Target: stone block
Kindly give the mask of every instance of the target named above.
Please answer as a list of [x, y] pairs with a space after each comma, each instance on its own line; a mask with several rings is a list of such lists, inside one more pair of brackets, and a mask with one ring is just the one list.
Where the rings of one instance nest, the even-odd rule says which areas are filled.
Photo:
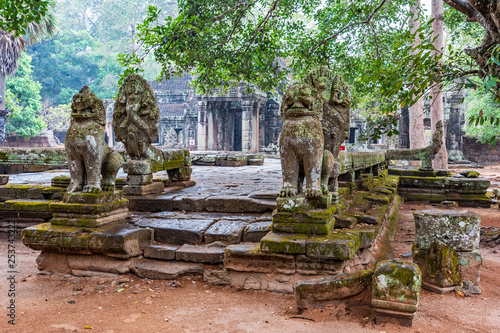
[[125, 259], [125, 260], [114, 258], [108, 256], [102, 255], [81, 255], [69, 254], [66, 255], [68, 264], [72, 271], [101, 272], [111, 273], [116, 274], [126, 274], [130, 272], [130, 268], [135, 265], [137, 258]]
[[134, 224], [140, 227], [151, 227], [154, 231], [154, 240], [161, 243], [182, 245], [185, 244], [192, 244], [194, 245], [203, 243], [203, 237], [206, 230], [214, 223], [214, 219], [166, 219], [144, 218]]
[[192, 262], [215, 264], [222, 263], [224, 258], [225, 247], [199, 246], [185, 244], [176, 251], [176, 260]]
[[172, 211], [173, 208], [172, 197], [171, 195], [165, 196], [167, 195], [159, 196], [129, 197], [129, 209], [132, 211], [145, 211], [149, 212], [168, 211]]
[[334, 215], [337, 211], [337, 207], [333, 206], [331, 208], [324, 210], [299, 211], [293, 212], [286, 212], [274, 211], [272, 217], [274, 223], [286, 224], [287, 223], [301, 223], [322, 224], [329, 225], [333, 228], [335, 221], [335, 215]]
[[220, 220], [209, 227], [204, 236], [207, 244], [212, 242], [219, 241], [229, 244], [236, 244], [241, 242], [243, 231], [247, 225], [247, 223], [243, 222], [224, 220]]
[[9, 179], [9, 175], [0, 175], [0, 185], [6, 185], [8, 183]]
[[479, 248], [480, 232], [481, 219], [479, 215], [471, 212], [462, 212], [450, 210], [427, 210], [423, 211], [415, 211], [414, 214], [416, 233], [415, 238], [415, 246], [421, 250], [428, 249], [434, 240], [438, 240], [448, 245], [457, 251], [472, 251]]
[[174, 210], [185, 211], [201, 211], [205, 210], [205, 200], [209, 195], [198, 195], [196, 196], [190, 195], [188, 196], [179, 196], [172, 199], [172, 207]]
[[129, 196], [143, 196], [153, 194], [158, 194], [163, 193], [164, 189], [164, 185], [163, 182], [152, 182], [151, 184], [143, 185], [127, 185], [123, 187], [123, 191], [124, 195]]
[[357, 224], [358, 220], [353, 216], [344, 214], [340, 214], [342, 215], [335, 216], [335, 228], [350, 228]]
[[168, 177], [170, 181], [175, 182], [180, 182], [187, 181], [191, 180], [192, 168], [188, 166], [183, 167], [170, 170], [167, 170]]
[[290, 233], [309, 234], [324, 235], [329, 233], [331, 226], [327, 224], [307, 223], [273, 223], [271, 227], [272, 231], [279, 233]]
[[32, 249], [36, 250], [40, 250], [48, 252], [66, 253], [81, 254], [92, 254], [89, 248], [89, 240], [90, 234], [82, 228], [65, 226], [54, 226], [49, 223], [42, 224], [26, 228], [21, 231], [23, 244]]
[[53, 217], [50, 221], [52, 225], [79, 226], [77, 227], [95, 228], [106, 225], [114, 224], [125, 223], [130, 219], [130, 214], [127, 208], [123, 208], [112, 211], [99, 214], [90, 215], [84, 214], [74, 214], [54, 213]]
[[224, 269], [210, 269], [206, 268], [204, 271], [203, 276], [203, 281], [204, 281], [211, 284], [220, 285], [230, 285], [231, 281], [230, 272]]
[[260, 249], [264, 252], [272, 253], [293, 254], [306, 254], [306, 245], [307, 235], [301, 234], [290, 234], [282, 233], [270, 232], [260, 240]]
[[361, 242], [359, 234], [344, 232], [330, 235], [330, 238], [324, 238], [316, 237], [312, 239], [308, 239], [306, 242], [306, 256], [313, 258], [344, 260], [351, 259], [360, 248]]
[[152, 172], [151, 168], [151, 164], [149, 161], [145, 160], [130, 160], [125, 164], [126, 172], [130, 175], [144, 175], [151, 174]]
[[483, 262], [481, 252], [478, 250], [470, 252], [461, 252], [457, 251], [459, 263], [459, 271], [462, 282], [469, 280], [479, 286], [480, 280], [480, 273]]
[[101, 204], [105, 203], [118, 201], [123, 199], [122, 191], [115, 191], [113, 192], [109, 191], [104, 192], [94, 193], [84, 193], [80, 192], [68, 193], [66, 192], [63, 197], [63, 202], [67, 203], [76, 204]]
[[309, 307], [323, 305], [331, 301], [343, 299], [359, 294], [371, 284], [371, 280], [373, 273], [371, 269], [350, 274], [343, 274], [327, 277], [302, 281], [298, 281], [294, 286], [294, 291], [298, 310], [302, 311]]
[[106, 229], [90, 233], [89, 240], [89, 249], [94, 253], [104, 254], [105, 255], [116, 258], [126, 259], [137, 256], [142, 255], [144, 247], [151, 242], [151, 230], [142, 228], [127, 224], [119, 224]]
[[143, 256], [146, 258], [165, 260], [175, 260], [176, 253], [177, 249], [181, 246], [177, 245], [165, 245], [161, 244], [163, 245], [149, 245], [145, 246]]
[[153, 176], [150, 172], [150, 174], [138, 174], [140, 175], [131, 174], [127, 175], [127, 177], [126, 181], [127, 185], [135, 186], [140, 185], [147, 185], [152, 183], [153, 181]]
[[50, 203], [50, 208], [53, 213], [71, 214], [86, 215], [97, 215], [110, 212], [116, 210], [121, 209], [128, 208], [128, 200], [126, 199], [119, 200], [97, 204], [68, 203], [60, 202], [56, 202]]
[[418, 306], [419, 302], [422, 275], [419, 268], [416, 264], [409, 262], [396, 259], [394, 260], [386, 260], [378, 263], [373, 274], [372, 305], [375, 311], [377, 324], [389, 321], [395, 321], [401, 325], [411, 327], [413, 323], [413, 318]]
[[316, 275], [325, 274], [334, 275], [339, 274], [342, 272], [344, 261], [340, 260], [318, 259], [308, 257], [304, 255], [296, 255], [296, 267], [297, 273], [307, 275]]
[[268, 233], [270, 232], [271, 228], [271, 221], [264, 221], [262, 222], [258, 222], [252, 223], [246, 226], [243, 233], [242, 240], [244, 242], [260, 242], [263, 237]]
[[330, 208], [332, 201], [331, 195], [324, 195], [318, 198], [308, 198], [302, 195], [294, 197], [279, 197], [276, 199], [277, 209], [278, 212], [282, 212], [307, 211], [316, 209], [320, 209], [324, 210]]
[[202, 264], [173, 261], [167, 261], [147, 259], [141, 259], [130, 269], [133, 273], [142, 278], [157, 279], [170, 280], [179, 278], [186, 275], [202, 275], [204, 271], [204, 267]]
[[457, 252], [454, 249], [439, 241], [434, 241], [430, 246], [430, 247], [424, 250], [417, 247], [415, 242], [412, 248], [412, 252], [413, 262], [418, 265], [422, 273], [422, 285], [424, 288], [437, 293], [445, 293], [454, 290], [455, 286], [460, 285], [461, 279], [459, 269], [459, 261]]
[[276, 207], [276, 203], [271, 200], [262, 200], [254, 199], [246, 197], [240, 197], [229, 195], [223, 195], [219, 196], [214, 196], [208, 197], [205, 201], [205, 209], [210, 212], [240, 213], [260, 213], [269, 212], [273, 211]]
[[295, 259], [293, 255], [276, 254], [261, 252], [258, 245], [252, 244], [229, 245], [225, 250], [224, 267], [228, 270], [242, 272], [272, 273], [291, 274], [295, 274]]

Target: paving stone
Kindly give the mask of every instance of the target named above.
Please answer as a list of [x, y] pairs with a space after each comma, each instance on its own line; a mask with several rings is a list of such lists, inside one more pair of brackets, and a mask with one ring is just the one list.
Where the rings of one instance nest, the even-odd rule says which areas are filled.
[[229, 270], [241, 272], [275, 273], [290, 274], [295, 274], [295, 257], [292, 255], [277, 254], [261, 252], [259, 249], [259, 245], [251, 244], [238, 244], [236, 245], [231, 245], [226, 248], [224, 262], [224, 267]]
[[157, 242], [171, 244], [177, 244], [181, 245], [186, 244], [201, 244], [203, 241], [203, 236], [205, 232], [214, 222], [213, 220], [203, 219], [155, 219], [145, 218], [135, 223], [137, 226], [144, 227], [149, 227], [154, 229], [154, 240]]
[[226, 220], [222, 220], [212, 224], [205, 233], [205, 243], [211, 243], [217, 241], [221, 241], [230, 244], [236, 244], [241, 242], [243, 231], [248, 224], [244, 222], [230, 221]]
[[131, 270], [133, 273], [142, 278], [157, 279], [166, 279], [164, 280], [177, 279], [186, 275], [202, 275], [205, 267], [201, 264], [182, 262], [169, 262], [160, 260], [144, 259], [140, 259]]
[[185, 244], [176, 251], [176, 260], [181, 260], [183, 261], [216, 264], [223, 263], [225, 247], [203, 246], [196, 246]]
[[164, 244], [166, 245], [149, 245], [144, 248], [144, 252], [143, 256], [147, 258], [166, 260], [174, 260], [175, 258], [175, 254], [177, 250], [180, 247], [177, 245], [168, 245]]
[[433, 241], [438, 240], [458, 251], [471, 251], [479, 249], [481, 220], [479, 215], [471, 212], [462, 212], [450, 210], [424, 210], [424, 211], [414, 211], [415, 227], [415, 243], [416, 247], [422, 250], [428, 249]]
[[262, 222], [257, 222], [249, 224], [244, 230], [242, 240], [244, 242], [260, 242], [261, 239], [271, 230], [271, 226], [272, 222], [270, 221], [266, 221]]

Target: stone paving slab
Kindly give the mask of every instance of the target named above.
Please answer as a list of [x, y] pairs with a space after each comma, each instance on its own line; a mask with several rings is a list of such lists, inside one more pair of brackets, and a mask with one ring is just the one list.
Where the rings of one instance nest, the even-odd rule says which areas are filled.
[[159, 219], [143, 218], [134, 224], [140, 227], [148, 227], [154, 229], [154, 241], [169, 244], [177, 244], [181, 245], [186, 244], [201, 244], [203, 241], [203, 236], [205, 232], [215, 221], [211, 219]]
[[243, 222], [226, 220], [221, 220], [210, 226], [210, 227], [205, 233], [205, 242], [208, 244], [216, 241], [220, 241], [229, 244], [236, 244], [241, 242], [242, 236], [244, 230], [248, 223]]
[[260, 222], [252, 223], [246, 226], [243, 233], [242, 240], [244, 242], [260, 242], [261, 238], [262, 239], [269, 231], [270, 233], [272, 221], [263, 221], [265, 222]]

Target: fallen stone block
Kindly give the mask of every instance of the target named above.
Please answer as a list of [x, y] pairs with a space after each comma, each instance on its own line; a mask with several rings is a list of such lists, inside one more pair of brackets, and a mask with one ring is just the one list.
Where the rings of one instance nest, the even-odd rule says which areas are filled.
[[201, 264], [173, 261], [169, 262], [165, 261], [148, 259], [141, 259], [130, 269], [133, 273], [142, 278], [171, 280], [179, 278], [186, 275], [202, 275], [205, 267]]
[[386, 322], [395, 322], [403, 326], [407, 326], [412, 327], [414, 315], [418, 308], [422, 276], [419, 268], [416, 264], [409, 262], [396, 259], [394, 260], [386, 260], [378, 263], [373, 274], [372, 304], [376, 314], [376, 323], [379, 324]]
[[252, 223], [246, 226], [243, 233], [242, 240], [244, 242], [260, 242], [263, 237], [268, 233], [270, 232], [272, 222], [270, 221], [264, 221], [262, 222], [258, 222]]
[[298, 310], [301, 311], [309, 307], [320, 306], [326, 304], [331, 301], [343, 299], [357, 295], [367, 288], [370, 284], [373, 273], [372, 269], [349, 274], [341, 274], [329, 277], [300, 281], [294, 285], [294, 291]]

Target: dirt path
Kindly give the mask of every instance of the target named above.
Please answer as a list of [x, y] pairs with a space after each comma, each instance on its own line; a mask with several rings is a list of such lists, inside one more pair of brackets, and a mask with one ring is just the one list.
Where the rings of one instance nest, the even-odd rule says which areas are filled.
[[[19, 282], [16, 287], [16, 326], [9, 325], [7, 316], [1, 315], [0, 332], [81, 332], [90, 331], [87, 326], [98, 332], [310, 332], [498, 332], [500, 325], [500, 255], [493, 249], [482, 249], [484, 263], [481, 278], [482, 295], [459, 299], [454, 294], [438, 295], [423, 290], [419, 308], [414, 321], [414, 329], [402, 328], [391, 324], [375, 325], [373, 310], [366, 305], [332, 305], [322, 308], [308, 310], [297, 316], [293, 295], [284, 295], [259, 291], [238, 291], [232, 288], [209, 285], [198, 279], [185, 278], [177, 282], [141, 280], [131, 274], [112, 286], [112, 280], [101, 280], [97, 278], [70, 278], [64, 282], [61, 275], [50, 276], [36, 275], [36, 252], [26, 248], [20, 242], [16, 242], [16, 250]], [[404, 204], [401, 208], [401, 222], [394, 242], [396, 258], [410, 250], [414, 235], [412, 211], [416, 209], [427, 209], [436, 207]], [[0, 305], [6, 315], [8, 282], [6, 278], [7, 264], [7, 242], [4, 236], [0, 241], [0, 266], [2, 273], [0, 291]], [[499, 211], [490, 209], [472, 209], [482, 215], [484, 222], [493, 226], [500, 227]], [[68, 300], [75, 300], [71, 305]]]

